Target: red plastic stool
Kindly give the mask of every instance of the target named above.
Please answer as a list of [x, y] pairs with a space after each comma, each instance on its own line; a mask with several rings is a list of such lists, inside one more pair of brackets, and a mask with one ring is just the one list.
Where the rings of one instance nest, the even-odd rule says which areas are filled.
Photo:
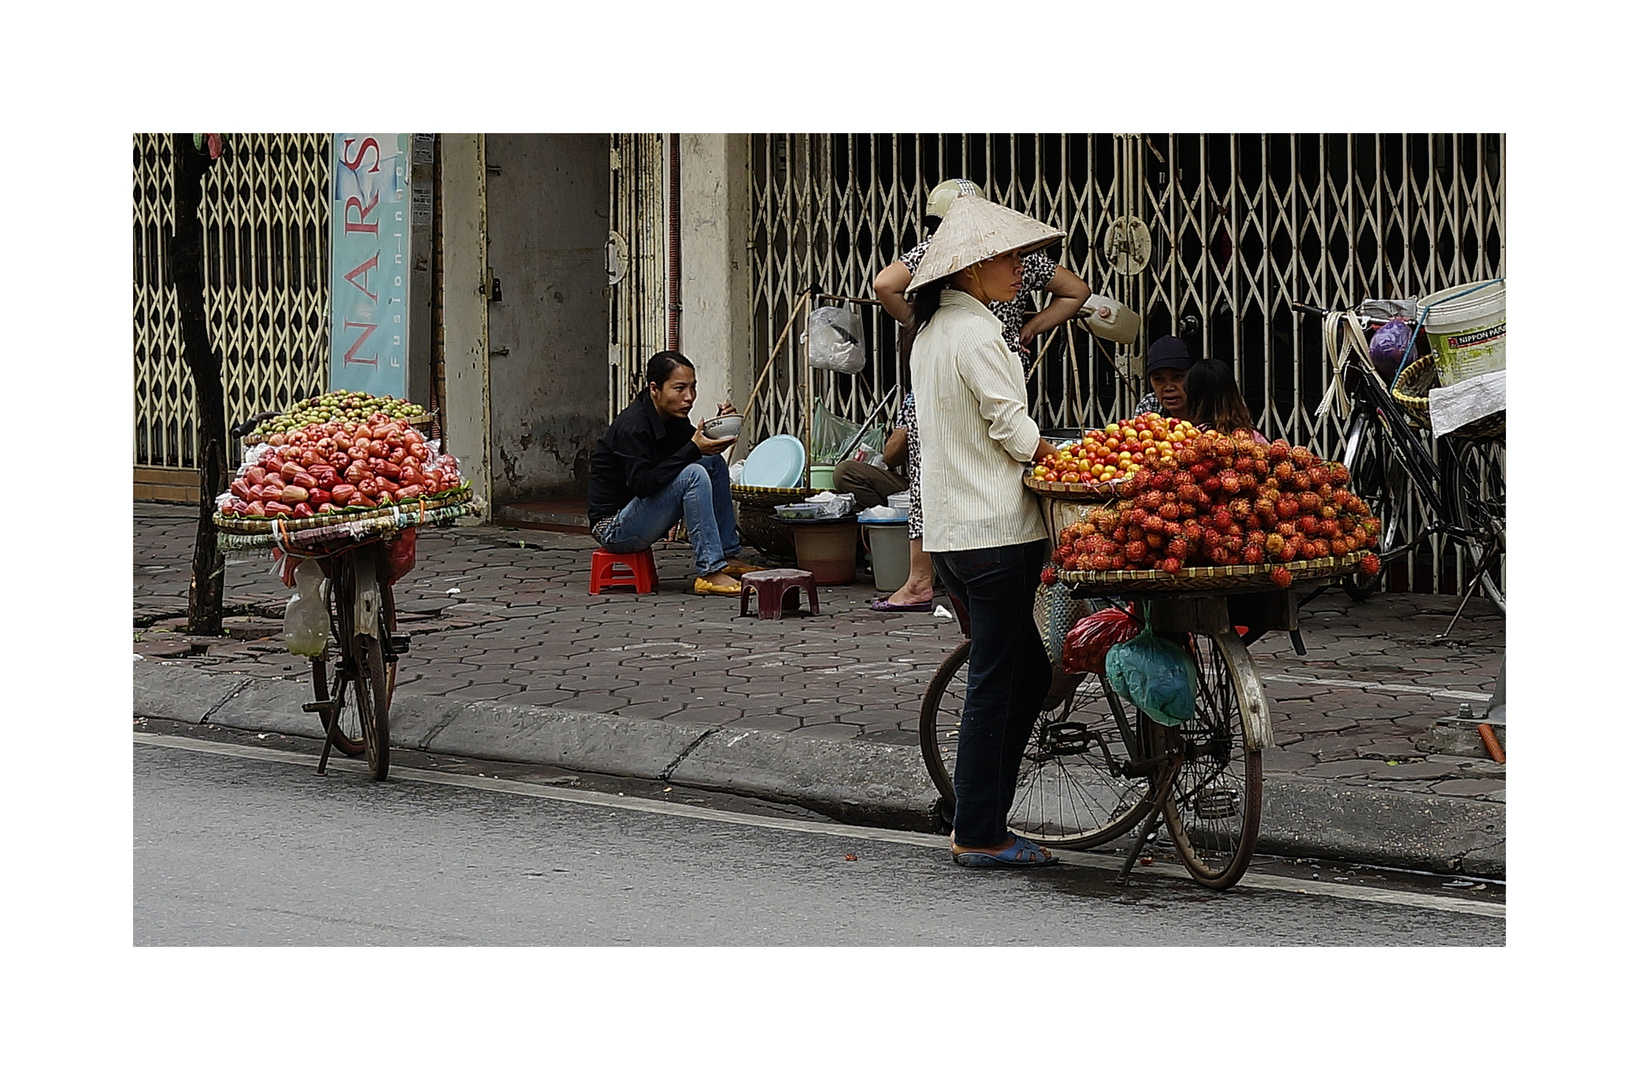
[[589, 588], [589, 594], [598, 594], [606, 588], [630, 585], [638, 594], [658, 592], [658, 576], [650, 548], [623, 554], [610, 552], [600, 547], [593, 552]]
[[809, 601], [809, 614], [818, 615], [818, 602], [814, 575], [808, 571], [797, 569], [774, 569], [746, 573], [741, 577], [740, 615], [747, 614], [750, 596], [754, 593], [757, 598], [758, 618], [781, 620], [786, 611], [800, 611], [801, 591], [806, 588]]

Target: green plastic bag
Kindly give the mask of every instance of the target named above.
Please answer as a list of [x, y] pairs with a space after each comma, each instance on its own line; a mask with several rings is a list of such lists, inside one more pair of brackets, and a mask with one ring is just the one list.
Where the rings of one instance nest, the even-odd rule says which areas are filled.
[[1165, 726], [1177, 726], [1194, 716], [1197, 674], [1194, 662], [1179, 645], [1155, 635], [1147, 625], [1133, 640], [1111, 647], [1105, 659], [1106, 679], [1112, 690], [1144, 712], [1154, 721]]

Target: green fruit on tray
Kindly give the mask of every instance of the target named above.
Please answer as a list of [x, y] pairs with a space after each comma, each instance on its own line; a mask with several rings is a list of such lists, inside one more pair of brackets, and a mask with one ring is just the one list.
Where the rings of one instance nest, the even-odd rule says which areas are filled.
[[288, 411], [257, 426], [248, 437], [251, 443], [264, 442], [270, 434], [290, 432], [311, 424], [340, 420], [364, 421], [379, 412], [394, 418], [409, 421], [424, 417], [428, 414], [422, 406], [403, 399], [365, 394], [354, 391], [332, 391], [294, 404]]

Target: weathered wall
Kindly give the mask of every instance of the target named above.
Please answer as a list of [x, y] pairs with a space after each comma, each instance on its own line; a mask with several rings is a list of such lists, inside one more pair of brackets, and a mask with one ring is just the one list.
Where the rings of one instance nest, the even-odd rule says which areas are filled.
[[[748, 260], [748, 137], [742, 134], [683, 134], [680, 139], [682, 285], [681, 350], [698, 364], [699, 395], [692, 417], [697, 421], [715, 415], [717, 402], [730, 399], [742, 413], [747, 409], [753, 373], [750, 339]], [[739, 444], [730, 450], [729, 458], [743, 457], [749, 448]]]
[[462, 473], [472, 484], [476, 495], [487, 502], [492, 497], [489, 429], [490, 391], [487, 360], [488, 321], [484, 297], [485, 173], [483, 167], [484, 134], [443, 134], [443, 167], [444, 335], [446, 395], [443, 405], [447, 449], [459, 459]]
[[494, 500], [499, 504], [585, 492], [591, 448], [606, 426], [608, 311], [605, 247], [609, 230], [609, 140], [606, 134], [540, 135], [486, 135], [486, 182], [489, 267], [500, 284], [500, 298], [489, 299], [490, 443]]

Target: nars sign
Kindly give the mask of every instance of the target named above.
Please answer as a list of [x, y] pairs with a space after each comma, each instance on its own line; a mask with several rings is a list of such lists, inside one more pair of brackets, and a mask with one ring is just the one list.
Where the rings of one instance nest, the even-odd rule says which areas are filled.
[[334, 136], [332, 153], [331, 262], [331, 301], [329, 387], [397, 397], [407, 397], [409, 203], [410, 181], [409, 134], [371, 134], [339, 133]]

